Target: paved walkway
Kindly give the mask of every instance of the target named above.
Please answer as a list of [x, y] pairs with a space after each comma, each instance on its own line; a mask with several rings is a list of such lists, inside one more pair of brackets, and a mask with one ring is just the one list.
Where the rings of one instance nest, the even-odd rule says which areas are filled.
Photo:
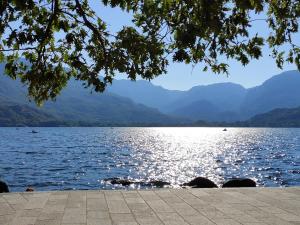
[[273, 225], [300, 224], [300, 187], [296, 188], [266, 188], [222, 189], [188, 189], [182, 190], [164, 189], [133, 191], [75, 191], [19, 193], [0, 194], [0, 225], [6, 225], [113, 225], [203, 225], [211, 225], [215, 224], [230, 225], [242, 224], [247, 225], [258, 225], [269, 224]]

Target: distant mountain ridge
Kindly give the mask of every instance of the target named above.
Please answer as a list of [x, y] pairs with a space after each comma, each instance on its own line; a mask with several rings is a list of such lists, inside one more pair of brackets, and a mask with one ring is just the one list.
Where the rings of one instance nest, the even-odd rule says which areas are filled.
[[277, 108], [294, 108], [300, 106], [300, 73], [297, 71], [287, 71], [273, 77], [263, 83], [263, 84], [253, 88], [246, 89], [240, 85], [232, 83], [220, 83], [202, 86], [204, 85], [194, 87], [187, 91], [171, 91], [154, 85], [149, 82], [143, 81], [132, 82], [125, 80], [115, 80], [109, 91], [132, 99], [133, 101], [142, 102], [148, 106], [155, 107], [166, 114], [189, 119], [193, 121], [204, 120], [204, 121], [231, 122], [250, 119], [253, 115], [264, 113]]
[[0, 125], [3, 126], [24, 126], [28, 125], [35, 126], [62, 126], [66, 124], [51, 115], [45, 113], [40, 110], [36, 109], [24, 104], [20, 104], [9, 102], [1, 101], [0, 108]]
[[266, 113], [257, 115], [253, 117], [247, 121], [246, 122], [249, 126], [270, 127], [300, 127], [300, 107], [296, 108], [283, 108], [275, 109]]
[[296, 107], [298, 108], [289, 108], [275, 109], [266, 113], [256, 115], [249, 119], [244, 121], [230, 122], [216, 122], [198, 121], [190, 125], [190, 126], [201, 127], [263, 127], [286, 128], [300, 128], [300, 107]]
[[248, 89], [233, 83], [221, 83], [196, 86], [187, 91], [168, 90], [146, 81], [140, 80], [134, 82], [126, 80], [114, 80], [113, 85], [109, 87], [105, 93], [92, 93], [88, 90], [83, 88], [80, 82], [71, 79], [68, 85], [57, 98], [55, 102], [49, 101], [41, 108], [36, 107], [34, 103], [28, 101], [26, 96], [27, 90], [21, 83], [3, 75], [4, 71], [3, 64], [0, 64], [0, 125], [14, 124], [33, 125], [45, 125], [49, 124], [58, 125], [98, 126], [131, 125], [175, 125], [192, 124], [197, 121], [224, 123], [233, 123], [237, 121], [249, 121], [259, 114], [263, 114], [278, 108], [295, 108], [300, 107], [300, 73], [296, 71], [288, 71], [275, 76], [256, 87]]
[[197, 86], [184, 93], [179, 99], [168, 106], [168, 112], [173, 115], [184, 117], [185, 116], [190, 119], [194, 120], [197, 119], [201, 119], [207, 121], [234, 121], [240, 118], [239, 117], [236, 112], [238, 111], [241, 104], [246, 93], [246, 89], [239, 85], [231, 83], [220, 83], [216, 84], [202, 86]]
[[164, 88], [160, 86], [156, 86], [149, 82], [144, 80], [131, 81], [125, 80], [114, 80], [112, 86], [108, 87], [107, 91], [115, 94], [129, 98], [135, 102], [146, 105], [153, 108], [156, 108], [163, 112], [168, 111], [166, 110], [167, 106], [177, 100], [184, 92], [183, 91], [169, 90]]
[[244, 118], [248, 118], [258, 114], [264, 113], [272, 110], [278, 108], [294, 108], [300, 106], [300, 73], [297, 71], [288, 71], [273, 77], [266, 81], [262, 85], [252, 88], [248, 89], [246, 97], [241, 106], [241, 112]]
[[[54, 124], [88, 126], [92, 125], [99, 126], [122, 125], [163, 124], [171, 124], [180, 122], [177, 119], [159, 112], [159, 110], [140, 104], [134, 102], [128, 98], [122, 97], [115, 94], [107, 92], [103, 93], [95, 93], [91, 94], [89, 90], [82, 87], [81, 83], [73, 80], [70, 81], [68, 85], [57, 98], [55, 102], [49, 101], [45, 103], [43, 107], [39, 108], [33, 103], [28, 101], [26, 89], [19, 81], [15, 81], [3, 74], [4, 72], [3, 63], [0, 67], [0, 105], [1, 109], [0, 118], [0, 126], [4, 126], [12, 124], [27, 126], [42, 125], [50, 121], [56, 121]], [[24, 110], [28, 112], [27, 114], [21, 114]], [[35, 119], [30, 115], [36, 115]]]

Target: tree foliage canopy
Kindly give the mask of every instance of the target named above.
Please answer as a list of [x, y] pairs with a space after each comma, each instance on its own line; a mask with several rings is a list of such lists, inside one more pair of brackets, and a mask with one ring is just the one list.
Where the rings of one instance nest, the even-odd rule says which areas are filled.
[[[110, 32], [105, 21], [91, 8], [88, 0], [0, 0], [0, 61], [6, 63], [6, 73], [14, 79], [19, 78], [28, 86], [29, 96], [39, 103], [50, 98], [55, 98], [66, 84], [71, 77], [84, 81], [85, 85], [93, 87], [95, 91], [104, 91], [107, 84], [111, 83], [115, 73], [126, 73], [130, 79], [135, 80], [137, 76], [147, 79], [151, 79], [166, 72], [168, 60], [195, 64], [204, 63], [204, 71], [210, 69], [216, 73], [227, 73], [227, 59], [235, 59], [245, 65], [253, 58], [257, 59], [262, 56], [262, 46], [268, 44], [279, 68], [284, 62], [295, 63], [300, 70], [300, 49], [294, 40], [294, 36], [298, 31], [300, 12], [300, 0], [141, 0], [102, 0], [103, 7], [118, 7], [133, 15], [133, 25], [124, 27], [116, 33]], [[264, 20], [270, 29], [270, 35], [265, 38], [257, 34], [253, 35], [248, 31], [255, 20]], [[282, 51], [283, 45], [288, 51]]]

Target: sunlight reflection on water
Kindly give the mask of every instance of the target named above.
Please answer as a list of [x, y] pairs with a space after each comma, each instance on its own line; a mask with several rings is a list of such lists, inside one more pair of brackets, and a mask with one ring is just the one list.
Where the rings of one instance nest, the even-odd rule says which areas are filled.
[[224, 179], [224, 175], [228, 169], [231, 170], [232, 176], [242, 169], [241, 165], [244, 161], [248, 151], [255, 141], [259, 141], [257, 135], [251, 136], [247, 135], [247, 142], [245, 142], [243, 135], [243, 130], [239, 129], [232, 129], [228, 132], [224, 132], [219, 128], [154, 128], [152, 129], [143, 130], [137, 135], [142, 138], [132, 138], [131, 135], [136, 135], [136, 131], [129, 132], [129, 137], [124, 137], [132, 140], [131, 144], [132, 148], [136, 150], [133, 154], [133, 158], [137, 159], [141, 164], [137, 169], [137, 174], [141, 177], [146, 177], [149, 179], [158, 179], [170, 181], [173, 184], [180, 184], [200, 175], [211, 179], [220, 184]]
[[[257, 181], [259, 185], [270, 186], [287, 186], [300, 185], [300, 129], [229, 128], [226, 132], [221, 128], [37, 128], [39, 134], [32, 134], [30, 128], [0, 128], [1, 139], [0, 144], [0, 177], [6, 180], [15, 191], [24, 190], [24, 187], [33, 186], [40, 190], [120, 188], [103, 181], [108, 178], [117, 177], [142, 181], [159, 180], [168, 181], [175, 187], [198, 176], [208, 177], [220, 186], [225, 180], [236, 177], [248, 177]], [[130, 188], [145, 188], [142, 186], [133, 186]]]

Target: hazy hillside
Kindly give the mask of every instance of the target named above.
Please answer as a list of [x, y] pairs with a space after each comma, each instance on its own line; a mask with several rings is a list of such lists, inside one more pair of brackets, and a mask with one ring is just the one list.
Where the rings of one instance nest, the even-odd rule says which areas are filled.
[[288, 71], [273, 77], [259, 86], [254, 88], [246, 89], [239, 85], [231, 83], [222, 83], [203, 86], [197, 86], [187, 91], [170, 91], [154, 85], [149, 82], [143, 81], [132, 82], [127, 80], [115, 81], [109, 90], [114, 93], [117, 93], [123, 96], [131, 98], [134, 102], [143, 102], [145, 105], [155, 107], [161, 111], [173, 115], [187, 118], [195, 121], [199, 120], [216, 121], [224, 121], [231, 122], [241, 120], [245, 120], [257, 114], [264, 113], [276, 108], [291, 108], [300, 106], [300, 73], [297, 71]]
[[236, 121], [239, 116], [237, 113], [228, 111], [223, 111], [219, 108], [208, 101], [202, 100], [201, 100], [191, 103], [192, 104], [186, 106], [180, 107], [172, 112], [171, 114], [178, 117], [187, 118], [193, 121], [195, 121], [200, 120], [209, 122], [220, 121], [224, 121], [229, 122]]
[[62, 125], [62, 123], [57, 120], [58, 119], [54, 117], [41, 111], [42, 110], [35, 109], [26, 105], [23, 105], [9, 102], [5, 102], [0, 100], [0, 126], [55, 126]]
[[10, 101], [19, 103], [26, 104], [28, 103], [28, 99], [26, 98], [27, 92], [26, 90], [20, 82], [16, 82], [9, 77], [4, 75], [3, 76], [3, 71], [0, 63], [0, 100], [5, 101]]
[[218, 84], [214, 84], [205, 86], [197, 86], [184, 93], [178, 100], [169, 105], [168, 109], [170, 114], [181, 115], [186, 114], [188, 118], [195, 120], [222, 121], [234, 121], [239, 119], [238, 112], [240, 106], [246, 94], [246, 89], [239, 85], [231, 83], [222, 83]]
[[[36, 112], [44, 113], [61, 121], [74, 122], [74, 124], [94, 124], [100, 125], [111, 124], [169, 124], [177, 122], [175, 119], [163, 114], [156, 109], [150, 108], [141, 104], [135, 104], [132, 100], [106, 92], [102, 94], [100, 93], [95, 93], [91, 94], [89, 89], [84, 89], [80, 83], [75, 81], [70, 81], [68, 86], [57, 99], [55, 102], [47, 101], [42, 108], [37, 108], [34, 103], [29, 102], [26, 96], [27, 91], [25, 87], [17, 81], [15, 81], [3, 74], [4, 69], [2, 64], [0, 67], [0, 106], [2, 106], [2, 115], [5, 115], [5, 109], [10, 110], [3, 102], [7, 102], [11, 104], [23, 106], [26, 105]], [[18, 114], [18, 108], [14, 111]]]
[[224, 109], [224, 111], [231, 110], [236, 110], [239, 106], [243, 100], [246, 93], [246, 89], [240, 85], [232, 83], [219, 83], [215, 84], [199, 86], [196, 86], [191, 89], [187, 91], [175, 102], [171, 105], [175, 108], [181, 101], [181, 106], [187, 105], [196, 101], [203, 100], [208, 101], [217, 106]]
[[202, 100], [194, 102], [191, 103], [191, 104], [181, 107], [172, 111], [172, 114], [187, 118], [201, 118], [202, 120], [211, 121], [215, 121], [215, 120], [217, 116], [220, 111], [219, 108], [208, 101]]
[[91, 94], [88, 90], [82, 87], [79, 82], [71, 82], [66, 90], [65, 89], [55, 102], [47, 102], [43, 107], [45, 111], [65, 120], [86, 121], [90, 123], [94, 122], [101, 123], [99, 122], [108, 123], [124, 124], [133, 123], [170, 123], [176, 121], [171, 118], [161, 113], [156, 109], [150, 108], [140, 104], [134, 103], [132, 100], [115, 95], [107, 92], [103, 93], [95, 93]]
[[169, 90], [163, 88], [159, 86], [154, 85], [148, 81], [142, 80], [135, 81], [123, 80], [114, 80], [113, 85], [108, 88], [108, 91], [124, 97], [130, 98], [137, 103], [140, 103], [152, 107], [156, 108], [163, 112], [164, 112], [169, 105], [170, 104], [178, 99], [185, 92], [181, 91]]
[[300, 127], [300, 107], [296, 108], [288, 109], [276, 109], [266, 113], [257, 115], [251, 118], [251, 119], [245, 122], [250, 126], [257, 126], [278, 127]]
[[288, 109], [284, 108], [280, 109], [275, 109], [266, 113], [256, 115], [256, 116], [252, 117], [249, 119], [244, 121], [232, 122], [209, 122], [200, 120], [188, 126], [207, 127], [295, 127], [299, 128], [300, 126], [300, 107], [296, 108], [292, 108]]
[[168, 90], [147, 81], [138, 81], [134, 82], [126, 80], [115, 80], [105, 93], [90, 93], [90, 90], [83, 88], [80, 82], [70, 81], [67, 88], [62, 93], [55, 102], [47, 101], [42, 108], [38, 108], [26, 98], [26, 88], [21, 84], [8, 77], [3, 75], [3, 64], [0, 64], [0, 107], [3, 102], [10, 102], [14, 104], [19, 104], [23, 107], [25, 104], [38, 112], [44, 113], [60, 121], [75, 122], [100, 125], [111, 124], [173, 124], [184, 123], [192, 121], [225, 122], [230, 122], [246, 120], [258, 114], [261, 114], [277, 108], [295, 108], [300, 106], [300, 73], [297, 71], [288, 71], [273, 77], [265, 82], [261, 85], [254, 88], [246, 89], [239, 85], [231, 83], [222, 83], [203, 86], [196, 86], [187, 91], [178, 91]]
[[146, 81], [138, 81], [134, 82], [127, 80], [115, 80], [112, 85], [108, 90], [113, 93], [129, 98], [138, 103], [142, 103], [150, 107], [154, 107], [165, 113], [194, 120], [207, 120], [211, 121], [215, 120], [222, 121], [234, 121], [239, 119], [238, 111], [246, 94], [246, 89], [239, 85], [231, 83], [224, 83], [201, 86], [197, 86], [187, 91], [180, 91], [168, 90]]
[[279, 108], [294, 108], [300, 106], [300, 73], [297, 71], [289, 71], [273, 77], [265, 82], [260, 86], [254, 88], [248, 89], [246, 97], [241, 106], [241, 112], [244, 118], [248, 118], [261, 113], [267, 112], [274, 109]]

